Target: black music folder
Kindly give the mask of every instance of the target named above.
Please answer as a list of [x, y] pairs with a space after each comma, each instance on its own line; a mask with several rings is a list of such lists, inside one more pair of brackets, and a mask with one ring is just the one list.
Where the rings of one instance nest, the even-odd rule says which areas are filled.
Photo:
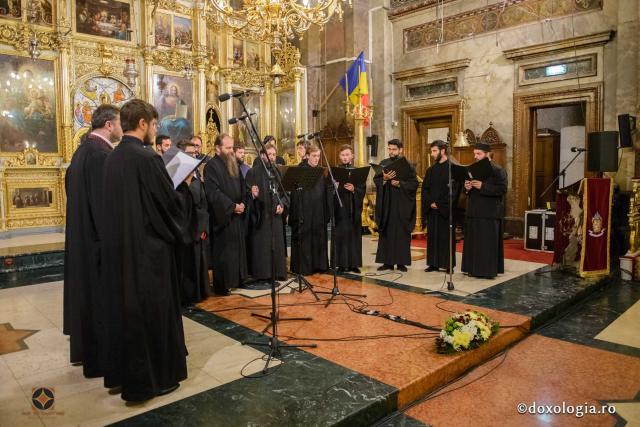
[[414, 177], [415, 177], [415, 173], [409, 163], [405, 157], [401, 157], [390, 164], [384, 167], [378, 164], [370, 163], [371, 167], [375, 170], [376, 174], [380, 174], [384, 171], [386, 172], [395, 171], [397, 176], [394, 179], [401, 181], [405, 181]]
[[364, 166], [366, 167], [353, 168], [331, 167], [331, 170], [336, 181], [341, 185], [349, 183], [356, 185], [365, 184], [367, 180], [369, 174], [370, 166]]
[[282, 166], [277, 167], [283, 174], [283, 178], [282, 182], [283, 186], [286, 191], [294, 191], [300, 188], [307, 190], [313, 188], [318, 180], [324, 173], [324, 168], [301, 167], [293, 166], [290, 167]]

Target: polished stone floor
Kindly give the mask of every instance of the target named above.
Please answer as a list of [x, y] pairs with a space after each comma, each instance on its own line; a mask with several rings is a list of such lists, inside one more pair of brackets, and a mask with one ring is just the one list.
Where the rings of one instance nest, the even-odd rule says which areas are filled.
[[[424, 249], [414, 248], [415, 263], [408, 274], [394, 273], [379, 275], [371, 261], [376, 242], [367, 237], [364, 242], [366, 266], [362, 275], [344, 274], [336, 280], [342, 292], [368, 295], [339, 300], [325, 309], [326, 294], [317, 302], [310, 292], [294, 292], [295, 285], [283, 287], [278, 296], [281, 317], [311, 316], [313, 321], [280, 322], [280, 342], [296, 345], [316, 342], [317, 348], [286, 348], [262, 378], [244, 378], [261, 375], [266, 348], [255, 344], [241, 345], [246, 341], [265, 342], [264, 321], [250, 313], [268, 314], [271, 306], [265, 291], [237, 291], [227, 298], [210, 298], [198, 306], [183, 311], [190, 377], [173, 393], [137, 406], [128, 406], [116, 395], [109, 395], [99, 380], [82, 378], [81, 369], [68, 364], [68, 339], [61, 333], [62, 309], [61, 267], [55, 266], [0, 275], [0, 425], [179, 425], [250, 426], [382, 425], [386, 426], [461, 425], [536, 425], [631, 425], [640, 422], [640, 352], [637, 333], [640, 325], [640, 284], [612, 278], [585, 281], [541, 264], [507, 259], [506, 273], [492, 281], [472, 280], [456, 273], [454, 293], [441, 288], [443, 273], [424, 273]], [[500, 321], [503, 327], [499, 335], [475, 351], [448, 356], [433, 352], [434, 331], [451, 312], [470, 307], [482, 310]], [[547, 405], [615, 405], [615, 415], [518, 414], [517, 403]], [[35, 409], [31, 398], [43, 387], [53, 390], [55, 406], [45, 411]], [[396, 315], [421, 325], [409, 325], [355, 312], [360, 308]], [[308, 276], [316, 291], [327, 291], [334, 284], [331, 275]]]

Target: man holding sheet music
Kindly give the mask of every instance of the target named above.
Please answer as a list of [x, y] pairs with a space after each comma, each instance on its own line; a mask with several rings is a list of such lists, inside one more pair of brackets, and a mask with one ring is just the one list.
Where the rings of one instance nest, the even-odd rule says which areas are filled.
[[[308, 275], [318, 272], [325, 272], [328, 268], [327, 225], [330, 219], [330, 196], [327, 190], [328, 185], [326, 177], [321, 176], [310, 190], [294, 190], [291, 194], [291, 209], [289, 214], [288, 223], [291, 227], [292, 232], [291, 241], [291, 272], [303, 275]], [[319, 165], [321, 152], [317, 146], [311, 144], [306, 151], [308, 159], [300, 164], [300, 168], [323, 168]]]
[[399, 271], [407, 272], [406, 266], [411, 264], [411, 254], [410, 250], [411, 234], [415, 226], [416, 216], [416, 193], [418, 185], [415, 170], [402, 155], [403, 145], [399, 139], [393, 139], [387, 142], [389, 158], [385, 159], [378, 165], [371, 164], [376, 171], [374, 179], [377, 188], [376, 209], [375, 215], [378, 226], [379, 240], [375, 262], [384, 264], [377, 270], [393, 270], [396, 264]]
[[507, 190], [507, 176], [504, 170], [490, 161], [489, 154], [491, 150], [491, 145], [483, 141], [474, 145], [474, 155], [476, 162], [468, 170], [466, 179], [464, 183], [464, 190], [468, 197], [466, 213], [465, 235], [462, 262], [462, 271], [474, 277], [493, 278], [498, 274], [504, 272], [503, 228], [504, 206], [503, 197]]
[[362, 265], [362, 226], [361, 215], [364, 196], [366, 192], [366, 181], [370, 167], [353, 169], [352, 163], [354, 156], [352, 146], [343, 144], [340, 148], [339, 154], [340, 164], [332, 169], [334, 177], [338, 184], [338, 190], [342, 205], [342, 209], [334, 196], [333, 201], [335, 215], [336, 229], [334, 234], [335, 242], [335, 265], [340, 271], [360, 273], [359, 269]]
[[[421, 201], [422, 225], [427, 233], [427, 267], [424, 272], [440, 271], [438, 269], [447, 269], [455, 267], [455, 224], [450, 216], [450, 207], [456, 208], [462, 180], [455, 179], [454, 167], [449, 168], [449, 159], [447, 153], [447, 144], [441, 140], [435, 140], [430, 145], [430, 152], [433, 162], [432, 166], [428, 168], [422, 184]], [[452, 195], [449, 194], [449, 174], [451, 168]], [[450, 219], [452, 229], [450, 230]], [[450, 195], [452, 199], [450, 205]]]

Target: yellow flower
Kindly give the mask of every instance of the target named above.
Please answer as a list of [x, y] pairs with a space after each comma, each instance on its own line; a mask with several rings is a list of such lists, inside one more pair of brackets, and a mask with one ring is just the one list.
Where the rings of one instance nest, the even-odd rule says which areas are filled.
[[453, 346], [457, 351], [460, 347], [464, 348], [468, 348], [469, 345], [473, 337], [470, 333], [466, 332], [467, 331], [463, 332], [459, 330], [454, 330], [452, 336], [453, 334]]

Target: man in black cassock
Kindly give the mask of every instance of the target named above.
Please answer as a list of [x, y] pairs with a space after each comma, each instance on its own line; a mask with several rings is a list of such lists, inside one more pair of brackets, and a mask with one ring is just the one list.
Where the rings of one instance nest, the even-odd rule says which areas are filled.
[[[229, 295], [229, 289], [240, 287], [247, 278], [248, 272], [245, 241], [246, 231], [245, 212], [249, 197], [245, 188], [245, 181], [240, 171], [234, 153], [234, 143], [233, 138], [225, 134], [219, 134], [215, 141], [216, 155], [207, 164], [204, 171], [205, 183], [210, 219], [210, 230], [212, 234], [212, 248], [214, 287], [216, 294], [223, 295]], [[259, 196], [257, 187], [252, 189], [253, 197]]]
[[[195, 171], [189, 186], [181, 186], [177, 189], [182, 193], [185, 200], [185, 215], [187, 223], [184, 232], [184, 244], [179, 246], [177, 253], [181, 287], [181, 304], [186, 305], [200, 302], [207, 298], [209, 285], [208, 274], [208, 253], [206, 249], [209, 218], [207, 201], [203, 182]], [[177, 148], [189, 155], [197, 158], [197, 152], [194, 143], [186, 139], [177, 143]]]
[[142, 401], [174, 391], [187, 376], [186, 353], [180, 303], [180, 294], [175, 255], [178, 243], [182, 240], [184, 200], [175, 189], [160, 156], [144, 145], [151, 145], [156, 132], [158, 114], [153, 106], [139, 99], [133, 99], [121, 107], [120, 115], [124, 137], [105, 162], [104, 181], [104, 219], [103, 234], [105, 254], [103, 267], [105, 282], [107, 317], [108, 368], [105, 377], [105, 386], [109, 388], [121, 387], [121, 398], [127, 401]]
[[[288, 221], [292, 231], [291, 242], [291, 271], [298, 274], [309, 275], [318, 272], [324, 272], [328, 269], [327, 224], [330, 220], [328, 185], [325, 177], [321, 176], [311, 190], [292, 191], [291, 198], [291, 208]], [[320, 156], [320, 149], [313, 145], [306, 148], [307, 158], [297, 167], [314, 168], [322, 168], [319, 164]]]
[[[257, 284], [271, 284], [270, 280], [285, 280], [287, 277], [285, 243], [282, 232], [283, 222], [283, 214], [288, 203], [284, 194], [279, 190], [277, 198], [270, 190], [270, 181], [260, 160], [256, 159], [246, 177], [246, 184], [249, 191], [254, 186], [259, 187], [259, 197], [253, 198], [249, 224], [248, 242], [249, 246], [248, 255], [249, 273]], [[267, 166], [271, 163], [273, 173], [280, 174], [275, 166], [276, 158], [276, 147], [271, 144], [265, 144], [266, 156], [262, 153], [262, 158]], [[273, 181], [274, 187], [278, 183]]]
[[70, 363], [82, 363], [84, 376], [88, 378], [104, 376], [105, 361], [104, 310], [103, 312], [104, 290], [101, 280], [102, 260], [102, 237], [98, 229], [103, 221], [103, 174], [105, 161], [113, 149], [113, 143], [120, 140], [122, 134], [119, 109], [112, 105], [100, 105], [92, 115], [92, 129], [75, 152], [66, 173], [65, 183], [67, 199], [65, 239], [64, 288], [64, 333], [70, 336]]
[[[503, 197], [507, 190], [507, 176], [505, 170], [491, 162], [493, 172], [492, 176], [483, 181], [475, 180], [467, 180], [463, 185], [468, 198], [462, 261], [462, 271], [472, 276], [484, 278], [494, 278], [498, 274], [504, 272], [503, 222], [504, 212]], [[490, 144], [483, 142], [474, 145], [474, 158], [478, 161], [488, 157], [491, 150]]]
[[[336, 267], [343, 272], [361, 273], [359, 269], [362, 265], [362, 221], [361, 217], [363, 202], [366, 191], [366, 184], [355, 185], [348, 183], [339, 183], [339, 195], [343, 205], [341, 209], [337, 198], [333, 198], [336, 226], [336, 230], [332, 235], [335, 240], [335, 245]], [[353, 168], [353, 148], [349, 145], [343, 145], [340, 149], [339, 155], [340, 163], [337, 167], [348, 168]]]
[[[416, 215], [416, 194], [418, 182], [415, 176], [415, 171], [412, 166], [413, 175], [409, 179], [402, 181], [395, 179], [395, 171], [383, 172], [374, 176], [374, 182], [377, 188], [376, 205], [375, 215], [379, 234], [379, 241], [376, 256], [376, 263], [382, 263], [378, 271], [393, 270], [395, 263], [399, 271], [407, 272], [406, 266], [411, 264], [411, 255], [410, 248], [412, 231], [415, 227]], [[383, 160], [380, 165], [384, 167], [392, 163], [402, 156], [403, 148], [402, 142], [396, 138], [387, 142], [389, 158]]]
[[[430, 145], [430, 152], [433, 162], [432, 166], [428, 168], [422, 184], [421, 203], [422, 225], [427, 231], [427, 267], [424, 272], [437, 271], [442, 268], [448, 271], [451, 255], [451, 269], [455, 266], [456, 261], [455, 254], [455, 224], [452, 217], [451, 230], [449, 228], [449, 162], [446, 143], [440, 140], [435, 140]], [[457, 181], [452, 180], [453, 185], [452, 200], [454, 210], [457, 205], [461, 185]]]

